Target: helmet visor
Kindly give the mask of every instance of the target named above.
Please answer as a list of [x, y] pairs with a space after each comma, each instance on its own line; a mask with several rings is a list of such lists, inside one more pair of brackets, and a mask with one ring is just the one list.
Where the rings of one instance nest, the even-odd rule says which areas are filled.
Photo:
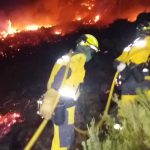
[[96, 46], [92, 45], [90, 45], [88, 46], [96, 52], [96, 53], [101, 51], [100, 50], [100, 48], [99, 50]]

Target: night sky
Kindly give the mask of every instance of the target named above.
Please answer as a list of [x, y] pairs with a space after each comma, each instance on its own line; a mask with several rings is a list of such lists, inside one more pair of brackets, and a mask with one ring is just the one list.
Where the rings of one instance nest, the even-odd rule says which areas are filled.
[[20, 6], [24, 7], [31, 4], [31, 5], [35, 3], [36, 2], [38, 1], [36, 0], [8, 0], [6, 1], [0, 1], [0, 7], [1, 11], [7, 12], [17, 9], [19, 9]]

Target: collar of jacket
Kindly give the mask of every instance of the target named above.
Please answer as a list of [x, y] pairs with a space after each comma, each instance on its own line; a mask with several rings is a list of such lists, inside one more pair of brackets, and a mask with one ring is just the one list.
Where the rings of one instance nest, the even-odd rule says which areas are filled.
[[86, 62], [88, 62], [92, 59], [93, 55], [93, 54], [90, 47], [86, 46], [84, 46], [78, 45], [76, 48], [75, 53], [81, 53], [85, 54], [86, 58]]

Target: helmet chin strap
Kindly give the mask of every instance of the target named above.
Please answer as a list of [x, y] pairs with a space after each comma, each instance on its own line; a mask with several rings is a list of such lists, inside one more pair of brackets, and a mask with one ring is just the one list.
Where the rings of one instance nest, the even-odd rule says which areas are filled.
[[92, 57], [93, 52], [89, 46], [83, 46], [78, 44], [76, 48], [76, 52], [84, 53], [86, 56], [86, 62], [88, 62], [92, 59], [93, 55]]

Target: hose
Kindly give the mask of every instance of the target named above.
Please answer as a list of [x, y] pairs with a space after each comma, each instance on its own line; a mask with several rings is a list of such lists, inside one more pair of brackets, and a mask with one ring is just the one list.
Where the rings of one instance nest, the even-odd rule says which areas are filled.
[[[33, 147], [35, 143], [38, 139], [42, 132], [46, 126], [49, 120], [44, 119], [38, 128], [35, 132], [32, 137], [28, 143], [25, 147], [24, 150], [29, 150]], [[63, 86], [66, 80], [68, 73], [70, 65], [71, 59], [70, 59], [70, 61], [68, 63], [66, 67], [65, 73], [61, 84], [61, 88]], [[55, 102], [53, 107], [52, 109], [53, 113], [55, 109], [56, 108], [60, 98], [60, 94], [58, 94], [58, 95]], [[68, 55], [69, 55], [69, 57], [71, 58], [72, 54], [72, 53], [71, 49]]]
[[[102, 117], [97, 124], [96, 127], [100, 129], [102, 126], [105, 120], [105, 118], [108, 113], [110, 106], [113, 93], [115, 85], [115, 82], [118, 76], [119, 72], [117, 71], [115, 74], [113, 81], [111, 85], [111, 86], [109, 94], [107, 101], [107, 103], [105, 107], [104, 112]], [[88, 135], [88, 131], [87, 130], [83, 130], [76, 127], [75, 126], [75, 131], [77, 131], [79, 133], [84, 135]]]

